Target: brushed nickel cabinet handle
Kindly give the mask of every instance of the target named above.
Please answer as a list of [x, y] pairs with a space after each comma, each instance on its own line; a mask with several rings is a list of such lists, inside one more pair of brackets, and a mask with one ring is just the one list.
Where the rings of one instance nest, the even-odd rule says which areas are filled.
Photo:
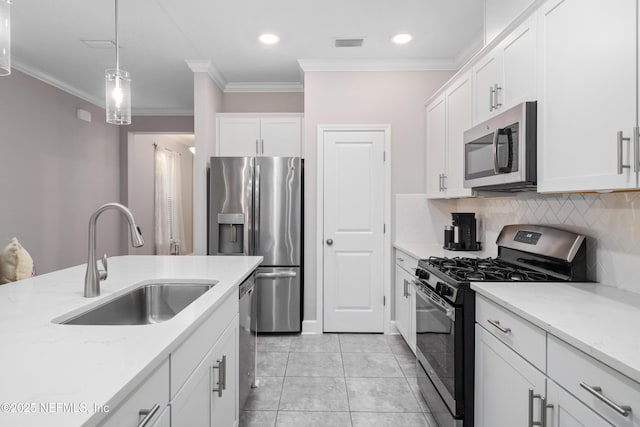
[[502, 91], [502, 87], [501, 87], [496, 83], [494, 86], [494, 109], [496, 110], [503, 105], [499, 102], [498, 93], [500, 91]]
[[217, 360], [217, 366], [212, 366], [212, 370], [218, 369], [218, 375], [217, 388], [213, 388], [212, 391], [218, 393], [218, 397], [222, 397], [222, 393], [225, 388], [226, 390], [226, 357], [224, 354], [222, 358]]
[[623, 142], [630, 142], [630, 137], [624, 137], [622, 131], [618, 131], [617, 134], [617, 174], [620, 175], [623, 173], [623, 169], [631, 167], [627, 164], [623, 164]]
[[601, 401], [621, 415], [626, 417], [632, 412], [632, 408], [627, 405], [619, 405], [614, 402], [610, 399], [605, 396], [602, 392], [602, 388], [598, 386], [591, 386], [581, 381], [580, 386]]
[[150, 409], [143, 409], [139, 411], [139, 416], [144, 416], [144, 418], [138, 423], [138, 427], [144, 427], [148, 424], [159, 409], [159, 405], [158, 404], [154, 404], [154, 406]]
[[498, 320], [492, 320], [488, 319], [487, 322], [501, 331], [501, 332], [506, 334], [511, 332], [511, 330], [512, 329], [503, 327]]
[[[533, 389], [528, 389], [529, 397], [528, 401], [529, 405], [528, 422], [528, 427], [532, 427], [539, 426], [544, 427], [545, 417], [544, 413], [545, 409], [546, 399], [539, 394], [535, 394]], [[534, 421], [533, 418], [534, 415], [533, 406], [534, 399], [541, 399], [541, 417], [540, 421]]]

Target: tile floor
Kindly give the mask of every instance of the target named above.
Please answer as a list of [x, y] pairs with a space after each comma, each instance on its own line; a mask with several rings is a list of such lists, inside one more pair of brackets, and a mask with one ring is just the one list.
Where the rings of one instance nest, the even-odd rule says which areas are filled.
[[267, 426], [329, 426], [333, 427], [350, 426], [435, 426], [435, 422], [429, 425], [430, 415], [417, 387], [414, 356], [400, 335], [390, 336], [371, 334], [326, 334], [322, 335], [300, 335], [258, 336], [258, 359], [257, 376], [259, 387], [252, 390], [240, 418], [240, 427]]

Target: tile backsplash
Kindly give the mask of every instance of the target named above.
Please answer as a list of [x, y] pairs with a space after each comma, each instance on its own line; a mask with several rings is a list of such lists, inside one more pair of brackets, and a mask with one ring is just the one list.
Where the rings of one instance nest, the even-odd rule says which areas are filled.
[[[479, 238], [490, 255], [494, 256], [497, 252], [495, 241], [503, 225], [508, 224], [526, 223], [550, 225], [587, 235], [588, 278], [606, 285], [640, 293], [640, 192], [597, 194], [557, 194], [549, 195], [523, 193], [513, 197], [460, 199], [455, 206], [458, 212], [475, 212], [478, 223]], [[430, 202], [437, 204], [442, 202]]]

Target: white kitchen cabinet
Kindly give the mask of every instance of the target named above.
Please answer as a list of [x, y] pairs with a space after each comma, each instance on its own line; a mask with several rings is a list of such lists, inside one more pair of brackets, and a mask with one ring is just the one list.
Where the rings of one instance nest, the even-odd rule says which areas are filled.
[[426, 161], [427, 195], [428, 198], [444, 198], [442, 182], [445, 171], [446, 153], [446, 112], [445, 97], [443, 93], [426, 106], [426, 151], [427, 157]]
[[151, 425], [154, 427], [171, 427], [171, 410], [170, 406], [167, 406], [164, 411], [160, 414], [157, 420], [154, 424]]
[[[608, 1], [604, 0], [548, 0], [538, 12], [538, 116], [538, 191], [549, 192], [627, 189], [636, 187], [636, 175], [633, 167], [619, 169], [619, 164], [631, 165], [633, 161], [633, 131], [637, 124], [636, 100], [637, 96], [637, 0]], [[631, 137], [629, 141], [623, 140], [620, 152], [622, 159], [618, 159], [618, 132], [622, 132], [624, 137]]]
[[[636, 382], [553, 336], [548, 337], [548, 367], [547, 376], [564, 388], [593, 411], [597, 413], [613, 425], [621, 427], [640, 427], [640, 385]], [[621, 414], [605, 402], [608, 401], [619, 408], [630, 408], [626, 414]], [[587, 387], [591, 387], [595, 393], [587, 391]]]
[[125, 400], [120, 406], [111, 409], [107, 418], [101, 425], [101, 427], [136, 427], [141, 420], [145, 416], [146, 412], [152, 410], [157, 404], [158, 408], [154, 413], [150, 415], [151, 422], [157, 422], [169, 403], [169, 387], [170, 369], [169, 358], [163, 364], [147, 377]]
[[415, 288], [413, 282], [415, 269], [417, 266], [417, 260], [404, 252], [396, 250], [395, 294], [395, 321], [396, 327], [409, 347], [415, 354], [416, 348], [416, 323]]
[[230, 426], [237, 425], [239, 412], [238, 407], [238, 372], [237, 368], [238, 352], [238, 316], [236, 315], [220, 338], [207, 354], [181, 389], [172, 400], [171, 425], [178, 426], [208, 427], [213, 426]]
[[471, 196], [471, 189], [464, 189], [464, 144], [463, 133], [472, 126], [472, 81], [470, 72], [459, 77], [445, 92], [447, 113], [447, 133], [446, 168], [444, 182], [445, 193], [447, 197], [466, 197]]
[[547, 405], [546, 412], [547, 422], [545, 427], [575, 427], [579, 426], [588, 427], [610, 427], [615, 425], [606, 421], [573, 396], [557, 385], [554, 381], [548, 380], [547, 385]]
[[476, 63], [473, 68], [474, 106], [474, 124], [477, 124], [524, 101], [534, 101], [536, 97], [536, 26], [535, 16], [526, 20], [503, 40], [490, 52]]
[[283, 157], [301, 157], [301, 119], [298, 115], [290, 117], [217, 117], [217, 140], [219, 156], [260, 156]]
[[464, 177], [464, 151], [463, 134], [472, 124], [472, 83], [470, 74], [466, 73], [450, 84], [443, 95], [433, 100], [426, 108], [427, 198], [446, 198], [471, 196], [471, 189], [463, 189]]
[[502, 427], [531, 425], [531, 416], [534, 422], [540, 422], [543, 416], [541, 402], [545, 395], [545, 375], [482, 327], [476, 323], [475, 386], [474, 392], [475, 414], [475, 427]]

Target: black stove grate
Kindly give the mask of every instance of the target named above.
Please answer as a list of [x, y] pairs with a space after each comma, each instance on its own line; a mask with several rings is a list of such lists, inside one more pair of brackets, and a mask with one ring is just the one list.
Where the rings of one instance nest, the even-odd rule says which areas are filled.
[[457, 257], [453, 258], [433, 257], [433, 256], [426, 260], [426, 265], [443, 273], [447, 276], [457, 281], [544, 281], [557, 280], [549, 275], [519, 266], [511, 265], [499, 259], [493, 258], [465, 258]]

